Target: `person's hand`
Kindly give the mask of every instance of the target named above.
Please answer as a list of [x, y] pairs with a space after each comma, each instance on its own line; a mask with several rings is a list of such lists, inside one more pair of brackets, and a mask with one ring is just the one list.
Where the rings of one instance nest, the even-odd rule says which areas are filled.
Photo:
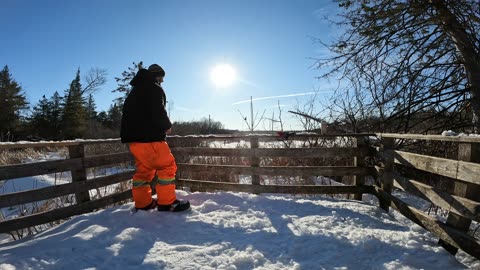
[[169, 133], [170, 135], [172, 131], [170, 127], [166, 132], [167, 136]]

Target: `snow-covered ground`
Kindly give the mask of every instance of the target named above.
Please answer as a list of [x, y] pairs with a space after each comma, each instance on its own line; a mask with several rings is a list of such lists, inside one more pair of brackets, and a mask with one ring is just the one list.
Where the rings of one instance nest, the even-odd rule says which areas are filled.
[[226, 192], [212, 193], [192, 193], [177, 191], [178, 198], [190, 200], [193, 209], [188, 213], [143, 212], [132, 212], [132, 203], [76, 217], [58, 226], [26, 239], [0, 245], [0, 269], [467, 269], [437, 244], [437, 239], [418, 226], [407, 226], [376, 206], [365, 202], [331, 199], [319, 196], [297, 197], [286, 195], [256, 195]]

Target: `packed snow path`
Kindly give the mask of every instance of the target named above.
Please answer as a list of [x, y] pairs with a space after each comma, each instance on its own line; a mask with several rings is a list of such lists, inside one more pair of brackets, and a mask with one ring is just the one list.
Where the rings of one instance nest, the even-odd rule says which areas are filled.
[[329, 199], [325, 197], [306, 197], [279, 195], [254, 195], [242, 193], [190, 193], [179, 191], [177, 197], [190, 200], [194, 209], [187, 213], [170, 213], [151, 211], [132, 212], [132, 204], [115, 207], [89, 214], [76, 217], [71, 220], [29, 239], [4, 244], [0, 246], [0, 269], [256, 269], [465, 269], [452, 255], [436, 245], [436, 239], [430, 237], [418, 226], [410, 228], [401, 224], [377, 207], [364, 202]]

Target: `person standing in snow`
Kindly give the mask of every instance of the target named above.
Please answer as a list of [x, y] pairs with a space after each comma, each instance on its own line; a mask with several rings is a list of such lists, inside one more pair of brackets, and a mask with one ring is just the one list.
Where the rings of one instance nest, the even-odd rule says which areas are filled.
[[[175, 178], [177, 167], [174, 158], [166, 141], [166, 135], [170, 133], [172, 125], [166, 111], [166, 95], [161, 86], [165, 76], [163, 68], [156, 64], [152, 64], [148, 69], [140, 69], [130, 83], [133, 87], [124, 102], [121, 123], [121, 142], [129, 144], [129, 148], [135, 159], [136, 172], [133, 177], [132, 193], [136, 209], [145, 210], [157, 208], [158, 211], [182, 211], [190, 208], [190, 202], [177, 200], [175, 192]], [[151, 181], [155, 181], [157, 200], [152, 199]]]

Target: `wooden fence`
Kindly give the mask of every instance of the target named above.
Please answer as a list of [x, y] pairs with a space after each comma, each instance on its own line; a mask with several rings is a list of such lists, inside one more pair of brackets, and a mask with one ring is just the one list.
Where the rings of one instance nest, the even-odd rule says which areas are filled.
[[[332, 194], [353, 194], [353, 199], [362, 200], [362, 194], [372, 194], [378, 197], [382, 208], [388, 211], [391, 206], [411, 220], [438, 236], [443, 246], [453, 253], [459, 248], [480, 259], [480, 243], [466, 232], [472, 220], [480, 221], [479, 211], [480, 207], [479, 196], [480, 175], [479, 153], [480, 139], [476, 138], [389, 134], [342, 134], [340, 135], [297, 135], [286, 140], [273, 136], [245, 136], [169, 137], [169, 143], [174, 155], [196, 157], [244, 157], [248, 162], [243, 165], [227, 165], [188, 163], [177, 163], [179, 171], [195, 173], [210, 172], [251, 176], [251, 184], [177, 179], [178, 188], [188, 187], [192, 191], [224, 190], [257, 193]], [[125, 152], [103, 155], [85, 156], [85, 147], [98, 144], [119, 144], [119, 140], [101, 140], [93, 141], [55, 142], [48, 143], [0, 144], [0, 153], [11, 149], [57, 147], [68, 147], [69, 159], [14, 165], [0, 166], [0, 180], [4, 180], [59, 172], [70, 171], [72, 176], [71, 183], [0, 195], [0, 208], [8, 207], [56, 198], [64, 195], [75, 194], [76, 203], [65, 207], [21, 217], [0, 221], [0, 234], [68, 218], [72, 216], [97, 210], [116, 203], [123, 202], [131, 198], [131, 191], [127, 190], [97, 199], [90, 198], [89, 190], [128, 181], [132, 178], [133, 170], [87, 180], [87, 168], [106, 166], [132, 161], [131, 153]], [[442, 140], [459, 142], [459, 160], [453, 160], [399, 151], [395, 149], [395, 141], [400, 139], [405, 140]], [[303, 185], [266, 185], [260, 180], [267, 176], [330, 176], [334, 177], [352, 176], [354, 181], [347, 185], [335, 186]], [[442, 222], [407, 204], [392, 194], [393, 188], [399, 188], [429, 201], [449, 211], [449, 216], [446, 222]], [[286, 159], [329, 159], [342, 157], [352, 159], [350, 165], [342, 166], [261, 166], [263, 159], [282, 157]], [[448, 177], [454, 184], [454, 190], [442, 190], [413, 179], [408, 179], [397, 170], [400, 165]], [[214, 142], [226, 143], [236, 141], [242, 142], [248, 147], [240, 148], [209, 147]], [[368, 176], [378, 177], [381, 186], [366, 185], [364, 179]], [[311, 148], [300, 148], [292, 147], [291, 142], [307, 142]], [[378, 155], [382, 160], [381, 165], [373, 167], [367, 160], [372, 160]], [[288, 147], [277, 148], [265, 147], [268, 142]], [[372, 144], [382, 138], [382, 145], [375, 151]]]
[[[414, 222], [438, 236], [440, 244], [454, 255], [459, 248], [480, 260], [480, 242], [467, 233], [472, 221], [480, 222], [480, 163], [480, 137], [453, 137], [433, 135], [387, 134], [378, 134], [383, 143], [379, 149], [379, 154], [383, 159], [382, 166], [375, 167], [382, 182], [380, 187], [375, 187], [375, 195], [379, 198], [381, 207], [387, 211], [392, 207]], [[429, 141], [443, 141], [458, 142], [458, 156], [456, 160], [437, 157], [396, 150], [398, 144], [404, 140], [412, 141], [416, 140]], [[392, 194], [393, 188], [397, 188], [419, 197], [449, 212], [446, 222], [441, 221], [406, 203]], [[410, 170], [417, 170], [432, 174], [437, 184], [429, 185], [418, 179], [412, 179], [402, 172], [401, 168], [406, 168]], [[453, 182], [453, 188], [445, 188], [438, 184], [442, 181]]]

